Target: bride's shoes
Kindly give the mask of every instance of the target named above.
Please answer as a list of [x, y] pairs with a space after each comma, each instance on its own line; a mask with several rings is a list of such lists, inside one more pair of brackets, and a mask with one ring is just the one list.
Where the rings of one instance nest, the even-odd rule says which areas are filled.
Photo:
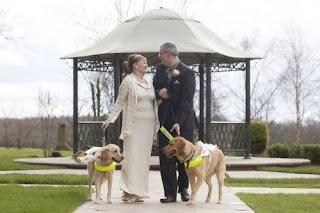
[[122, 201], [127, 202], [129, 201], [134, 202], [144, 202], [143, 198], [139, 196], [132, 194], [126, 193], [128, 192], [123, 192], [123, 196], [121, 197]]
[[130, 201], [135, 202], [144, 202], [143, 198], [139, 196], [135, 195], [134, 195], [133, 199]]

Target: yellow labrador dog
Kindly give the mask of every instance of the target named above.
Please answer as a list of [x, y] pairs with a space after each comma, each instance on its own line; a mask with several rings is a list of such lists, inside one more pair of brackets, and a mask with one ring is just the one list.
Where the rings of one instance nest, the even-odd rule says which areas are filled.
[[[112, 183], [112, 177], [115, 169], [116, 163], [120, 163], [124, 158], [122, 154], [120, 153], [120, 149], [117, 145], [113, 144], [109, 144], [99, 150], [89, 159], [87, 163], [88, 175], [88, 183], [89, 185], [88, 200], [92, 200], [91, 195], [92, 189], [92, 185], [93, 181], [95, 182], [96, 196], [95, 203], [99, 203], [99, 200], [102, 200], [101, 195], [101, 185], [108, 179], [108, 184], [107, 203], [112, 203], [111, 197]], [[83, 151], [78, 151], [74, 156], [75, 161], [78, 163], [83, 163], [80, 156]]]
[[198, 144], [194, 145], [183, 137], [176, 137], [170, 141], [168, 145], [162, 149], [163, 153], [168, 157], [176, 156], [179, 161], [185, 163], [186, 170], [191, 187], [191, 196], [187, 204], [195, 204], [196, 196], [199, 189], [204, 180], [207, 184], [209, 189], [207, 197], [205, 202], [210, 202], [212, 191], [212, 184], [211, 179], [214, 174], [216, 174], [218, 182], [219, 190], [219, 194], [218, 203], [221, 204], [222, 202], [222, 187], [224, 183], [224, 178], [230, 176], [226, 171], [226, 166], [224, 156], [221, 150], [217, 148], [213, 150], [206, 150], [207, 156], [202, 157], [201, 155], [204, 148]]

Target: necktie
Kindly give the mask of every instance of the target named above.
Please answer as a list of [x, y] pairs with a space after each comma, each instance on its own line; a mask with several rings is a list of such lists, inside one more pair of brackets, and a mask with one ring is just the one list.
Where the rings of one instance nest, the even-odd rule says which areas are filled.
[[171, 79], [173, 75], [172, 70], [171, 68], [168, 68], [166, 72], [167, 76], [169, 80]]

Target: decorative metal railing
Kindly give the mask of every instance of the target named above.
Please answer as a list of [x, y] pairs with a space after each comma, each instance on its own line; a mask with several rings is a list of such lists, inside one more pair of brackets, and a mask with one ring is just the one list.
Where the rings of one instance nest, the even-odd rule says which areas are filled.
[[[102, 146], [103, 138], [103, 132], [101, 128], [102, 125], [102, 121], [79, 121], [79, 136], [78, 147], [81, 148], [87, 146], [87, 145], [92, 146]], [[106, 129], [105, 134], [105, 142], [106, 144], [115, 143], [114, 137], [113, 124], [112, 124]]]
[[[212, 143], [218, 145], [219, 148], [225, 153], [245, 151], [245, 122], [228, 122], [223, 121], [223, 122], [211, 122], [212, 132], [211, 130], [213, 140]], [[102, 140], [103, 132], [101, 128], [102, 121], [80, 121], [79, 124], [79, 149], [88, 145], [93, 146], [102, 146]], [[113, 125], [112, 124], [106, 129], [105, 136], [106, 144], [112, 143], [116, 143], [114, 135]], [[194, 141], [198, 141], [197, 134], [195, 135]], [[156, 146], [155, 142], [153, 146]]]
[[245, 122], [228, 122], [225, 121], [221, 122], [211, 122], [211, 129], [212, 127], [211, 135], [212, 133], [213, 144], [217, 144], [218, 146], [224, 153], [233, 152], [245, 151], [246, 148], [245, 143]]

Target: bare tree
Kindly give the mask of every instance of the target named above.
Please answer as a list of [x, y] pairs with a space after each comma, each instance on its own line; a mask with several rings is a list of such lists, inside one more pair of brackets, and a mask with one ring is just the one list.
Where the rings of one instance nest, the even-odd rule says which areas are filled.
[[1, 136], [6, 148], [14, 147], [12, 136], [13, 132], [12, 125], [13, 122], [11, 118], [8, 117], [13, 114], [14, 114], [14, 109], [17, 109], [14, 107], [6, 105], [2, 105], [1, 108], [2, 113], [0, 113], [4, 116], [1, 118], [0, 119], [0, 124], [1, 130], [0, 132]]
[[54, 109], [58, 106], [56, 105], [57, 99], [53, 96], [50, 91], [41, 91], [40, 89], [38, 99], [39, 115], [41, 122], [42, 143], [43, 153], [44, 157], [50, 156], [49, 155], [49, 145], [52, 141], [53, 125], [53, 121], [52, 117]]
[[[270, 116], [275, 107], [274, 103], [276, 95], [283, 80], [283, 76], [278, 74], [279, 72], [276, 65], [278, 60], [275, 53], [277, 44], [277, 39], [275, 38], [265, 43], [259, 42], [255, 32], [252, 36], [243, 37], [238, 44], [240, 48], [246, 51], [262, 52], [262, 59], [251, 62], [251, 85], [250, 98], [251, 119], [262, 120], [267, 122], [271, 119]], [[243, 72], [240, 77], [239, 73], [238, 76], [239, 80], [234, 84], [230, 84], [230, 81], [222, 80], [217, 81], [219, 86], [225, 88], [229, 97], [229, 104], [232, 103], [237, 111], [241, 112], [241, 118], [244, 119], [245, 109], [245, 98], [244, 94], [245, 90], [245, 73]], [[232, 78], [237, 78], [234, 72]]]
[[108, 111], [109, 111], [112, 105], [113, 101], [113, 77], [112, 73], [108, 72], [104, 73], [100, 72], [94, 72], [96, 73], [90, 72], [91, 73], [83, 72], [82, 71], [82, 75], [86, 82], [87, 82], [89, 86], [88, 88], [90, 92], [90, 102], [94, 120], [95, 120], [101, 116], [102, 116], [103, 112]]
[[12, 147], [11, 140], [11, 127], [10, 129], [11, 119], [9, 118], [1, 118], [0, 120], [1, 128], [1, 132], [0, 130], [1, 136], [1, 137], [4, 143], [6, 148], [9, 149], [11, 145]]
[[11, 23], [8, 20], [8, 11], [2, 8], [0, 8], [0, 38], [1, 38], [8, 41], [13, 39], [14, 38], [12, 34], [13, 27]]
[[319, 106], [319, 91], [320, 87], [319, 82], [319, 74], [316, 72], [319, 71], [319, 61], [316, 60], [314, 52], [310, 49], [304, 39], [302, 34], [296, 26], [290, 25], [284, 26], [285, 36], [282, 41], [280, 52], [284, 63], [283, 64], [285, 72], [284, 77], [285, 79], [283, 87], [283, 96], [294, 105], [295, 122], [296, 134], [296, 141], [295, 142], [298, 146], [301, 142], [301, 133], [303, 126], [304, 119], [309, 116], [314, 112], [315, 108]]
[[35, 119], [26, 118], [24, 119], [19, 119], [16, 121], [15, 130], [13, 135], [14, 141], [16, 141], [17, 148], [20, 149], [23, 147], [24, 147], [30, 143], [31, 136], [37, 124]]

